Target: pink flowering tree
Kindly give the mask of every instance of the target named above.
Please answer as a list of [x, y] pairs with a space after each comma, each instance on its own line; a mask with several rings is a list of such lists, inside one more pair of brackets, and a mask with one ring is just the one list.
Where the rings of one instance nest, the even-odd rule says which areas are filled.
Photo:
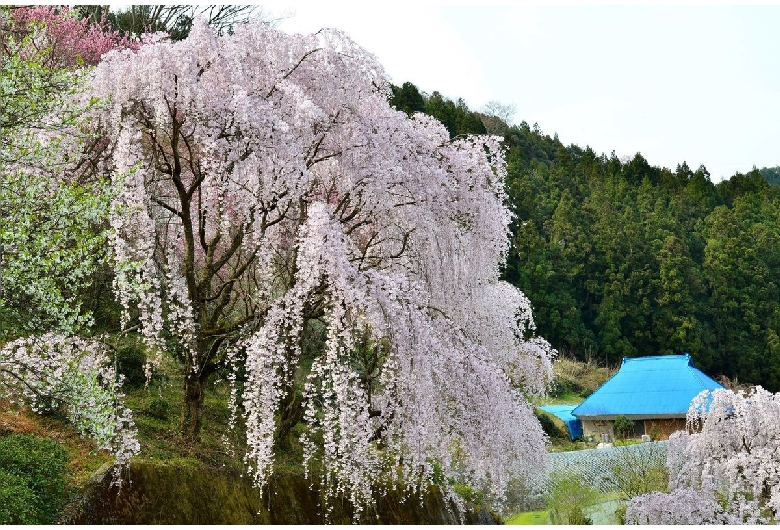
[[110, 29], [108, 22], [104, 19], [99, 22], [79, 17], [76, 11], [66, 6], [53, 6], [40, 5], [12, 7], [6, 8], [6, 17], [1, 30], [6, 34], [3, 40], [7, 51], [14, 44], [25, 42], [23, 53], [27, 58], [35, 57], [42, 58], [44, 67], [70, 68], [96, 65], [103, 54], [116, 48], [137, 48], [140, 44], [123, 35], [118, 31]]
[[670, 476], [670, 493], [657, 493], [638, 497], [632, 500], [627, 513], [627, 521], [651, 524], [754, 524], [775, 521], [780, 507], [780, 432], [780, 394], [773, 394], [758, 386], [749, 392], [724, 390], [702, 393], [692, 402], [688, 417], [689, 433], [681, 431], [670, 437], [667, 460]]
[[510, 479], [543, 469], [545, 437], [524, 395], [543, 393], [551, 378], [551, 348], [535, 335], [529, 302], [521, 292], [499, 280], [499, 269], [507, 252], [509, 216], [503, 186], [505, 167], [498, 137], [466, 137], [451, 142], [443, 125], [421, 114], [410, 118], [388, 106], [389, 82], [376, 59], [340, 32], [325, 30], [309, 36], [287, 35], [258, 23], [237, 27], [233, 35], [218, 37], [201, 21], [186, 40], [108, 54], [94, 72], [87, 96], [110, 101], [96, 119], [109, 142], [103, 162], [107, 174], [122, 186], [111, 215], [116, 269], [115, 287], [129, 319], [133, 308], [148, 343], [162, 347], [161, 336], [174, 344], [185, 365], [183, 429], [195, 438], [201, 428], [206, 381], [226, 365], [247, 376], [234, 393], [234, 410], [243, 415], [248, 447], [246, 461], [258, 485], [263, 485], [272, 469], [276, 444], [284, 444], [296, 424], [306, 424], [302, 441], [307, 462], [320, 461], [320, 483], [326, 492], [346, 491], [358, 505], [369, 499], [374, 481], [399, 479], [414, 487], [432, 479], [437, 468], [449, 479], [487, 487], [499, 498]]

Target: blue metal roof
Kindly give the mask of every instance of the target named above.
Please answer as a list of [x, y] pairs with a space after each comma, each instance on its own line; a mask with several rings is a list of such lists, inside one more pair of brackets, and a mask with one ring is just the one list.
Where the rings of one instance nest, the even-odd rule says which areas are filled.
[[613, 419], [620, 414], [632, 418], [654, 417], [658, 418], [685, 417], [692, 399], [703, 390], [712, 390], [724, 387], [693, 366], [690, 355], [679, 355], [652, 356], [636, 358], [625, 358], [619, 371], [576, 408], [572, 411], [573, 415], [581, 419]]
[[572, 410], [579, 405], [547, 405], [538, 407], [538, 408], [554, 415], [564, 422], [568, 428], [571, 440], [574, 440], [583, 436], [583, 432], [582, 424], [580, 420], [571, 414]]

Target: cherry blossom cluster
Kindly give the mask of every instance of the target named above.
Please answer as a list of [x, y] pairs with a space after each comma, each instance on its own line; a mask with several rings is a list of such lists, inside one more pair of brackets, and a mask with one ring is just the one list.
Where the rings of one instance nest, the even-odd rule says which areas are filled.
[[[535, 333], [529, 302], [521, 292], [498, 279], [507, 251], [510, 216], [503, 187], [505, 164], [498, 137], [466, 137], [451, 142], [442, 124], [421, 114], [410, 118], [388, 105], [389, 82], [377, 60], [339, 31], [324, 30], [312, 35], [287, 35], [257, 23], [238, 27], [233, 35], [218, 37], [201, 20], [184, 41], [110, 52], [92, 74], [87, 95], [110, 101], [92, 120], [112, 142], [104, 160], [110, 176], [122, 189], [112, 209], [118, 296], [127, 310], [138, 306], [144, 331], [151, 341], [164, 330], [181, 342], [191, 384], [219, 364], [244, 365], [247, 379], [231, 400], [245, 411], [248, 464], [258, 487], [264, 485], [272, 471], [282, 403], [303, 383], [304, 421], [309, 425], [302, 439], [307, 462], [319, 461], [319, 482], [326, 496], [344, 492], [359, 506], [370, 502], [376, 483], [402, 483], [413, 489], [435, 480], [434, 469], [442, 469], [447, 483], [458, 481], [484, 487], [499, 501], [512, 478], [544, 471], [546, 438], [525, 396], [544, 392], [551, 379], [552, 348]], [[302, 368], [305, 331], [311, 324], [325, 327], [324, 339], [309, 368]]]
[[[755, 524], [775, 519], [780, 507], [780, 462], [777, 457], [780, 446], [780, 394], [772, 394], [759, 386], [748, 392], [722, 389], [699, 394], [692, 403], [688, 415], [688, 432], [679, 432], [670, 437], [667, 460], [670, 476], [670, 493], [639, 497], [633, 500], [628, 513], [637, 520], [657, 524], [671, 524], [688, 517], [695, 523]], [[677, 507], [672, 515], [664, 504]]]
[[49, 333], [36, 337], [12, 341], [0, 349], [0, 395], [13, 400], [18, 400], [29, 405], [33, 411], [40, 413], [55, 410], [61, 410], [81, 434], [91, 438], [97, 443], [98, 449], [104, 449], [114, 455], [120, 467], [141, 450], [136, 437], [137, 433], [131, 411], [121, 403], [124, 396], [121, 391], [122, 376], [118, 377], [104, 347], [98, 342]]
[[99, 23], [95, 23], [86, 18], [80, 19], [74, 10], [66, 6], [56, 6], [39, 5], [35, 6], [14, 7], [10, 9], [10, 18], [13, 25], [8, 31], [17, 42], [21, 42], [26, 35], [39, 32], [30, 44], [29, 52], [36, 55], [44, 50], [50, 66], [69, 68], [96, 65], [105, 53], [118, 47], [138, 48], [141, 44], [109, 28], [106, 19]]

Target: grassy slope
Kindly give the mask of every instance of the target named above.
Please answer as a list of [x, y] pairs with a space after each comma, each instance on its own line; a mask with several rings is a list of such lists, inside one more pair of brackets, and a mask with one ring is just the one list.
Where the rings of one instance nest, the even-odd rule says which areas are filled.
[[567, 403], [578, 403], [597, 389], [617, 372], [617, 368], [611, 368], [598, 365], [591, 361], [583, 362], [565, 358], [559, 358], [553, 363], [554, 381], [554, 386], [551, 393], [554, 402]]
[[54, 417], [47, 417], [34, 414], [28, 409], [19, 409], [13, 404], [6, 400], [0, 400], [0, 436], [15, 434], [30, 434], [50, 438], [62, 445], [67, 451], [70, 458], [68, 465], [69, 474], [68, 479], [69, 487], [75, 488], [82, 484], [106, 462], [110, 461], [110, 456], [106, 452], [96, 453], [94, 444], [84, 439], [69, 425]]
[[[239, 429], [231, 431], [228, 427], [229, 412], [228, 403], [229, 387], [225, 381], [210, 383], [205, 402], [204, 427], [200, 440], [195, 444], [179, 435], [183, 380], [181, 367], [174, 360], [166, 359], [156, 372], [148, 386], [141, 385], [124, 387], [125, 403], [132, 411], [137, 428], [141, 451], [139, 458], [193, 466], [204, 464], [219, 467], [243, 469], [242, 457], [245, 452], [245, 447], [237, 433]], [[41, 416], [8, 401], [1, 401], [0, 406], [0, 436], [16, 433], [34, 434], [51, 438], [65, 447], [69, 454], [69, 486], [74, 489], [78, 488], [105, 463], [112, 461], [111, 455], [104, 451], [97, 452], [95, 443], [81, 437], [69, 424], [56, 416]], [[226, 445], [222, 440], [227, 440], [231, 445]]]
[[549, 516], [547, 511], [535, 511], [533, 512], [524, 512], [505, 519], [505, 524], [510, 525], [550, 525]]

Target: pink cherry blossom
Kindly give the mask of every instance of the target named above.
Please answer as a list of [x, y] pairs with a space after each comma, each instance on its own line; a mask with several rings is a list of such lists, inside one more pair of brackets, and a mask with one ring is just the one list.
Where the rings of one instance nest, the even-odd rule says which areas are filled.
[[7, 30], [18, 43], [28, 34], [38, 32], [36, 38], [31, 41], [29, 51], [32, 55], [46, 50], [47, 67], [63, 67], [88, 66], [97, 64], [103, 54], [116, 48], [138, 48], [140, 44], [109, 28], [107, 21], [97, 24], [78, 17], [75, 11], [66, 6], [53, 6], [40, 5], [32, 6], [16, 7], [9, 9], [12, 26]]

